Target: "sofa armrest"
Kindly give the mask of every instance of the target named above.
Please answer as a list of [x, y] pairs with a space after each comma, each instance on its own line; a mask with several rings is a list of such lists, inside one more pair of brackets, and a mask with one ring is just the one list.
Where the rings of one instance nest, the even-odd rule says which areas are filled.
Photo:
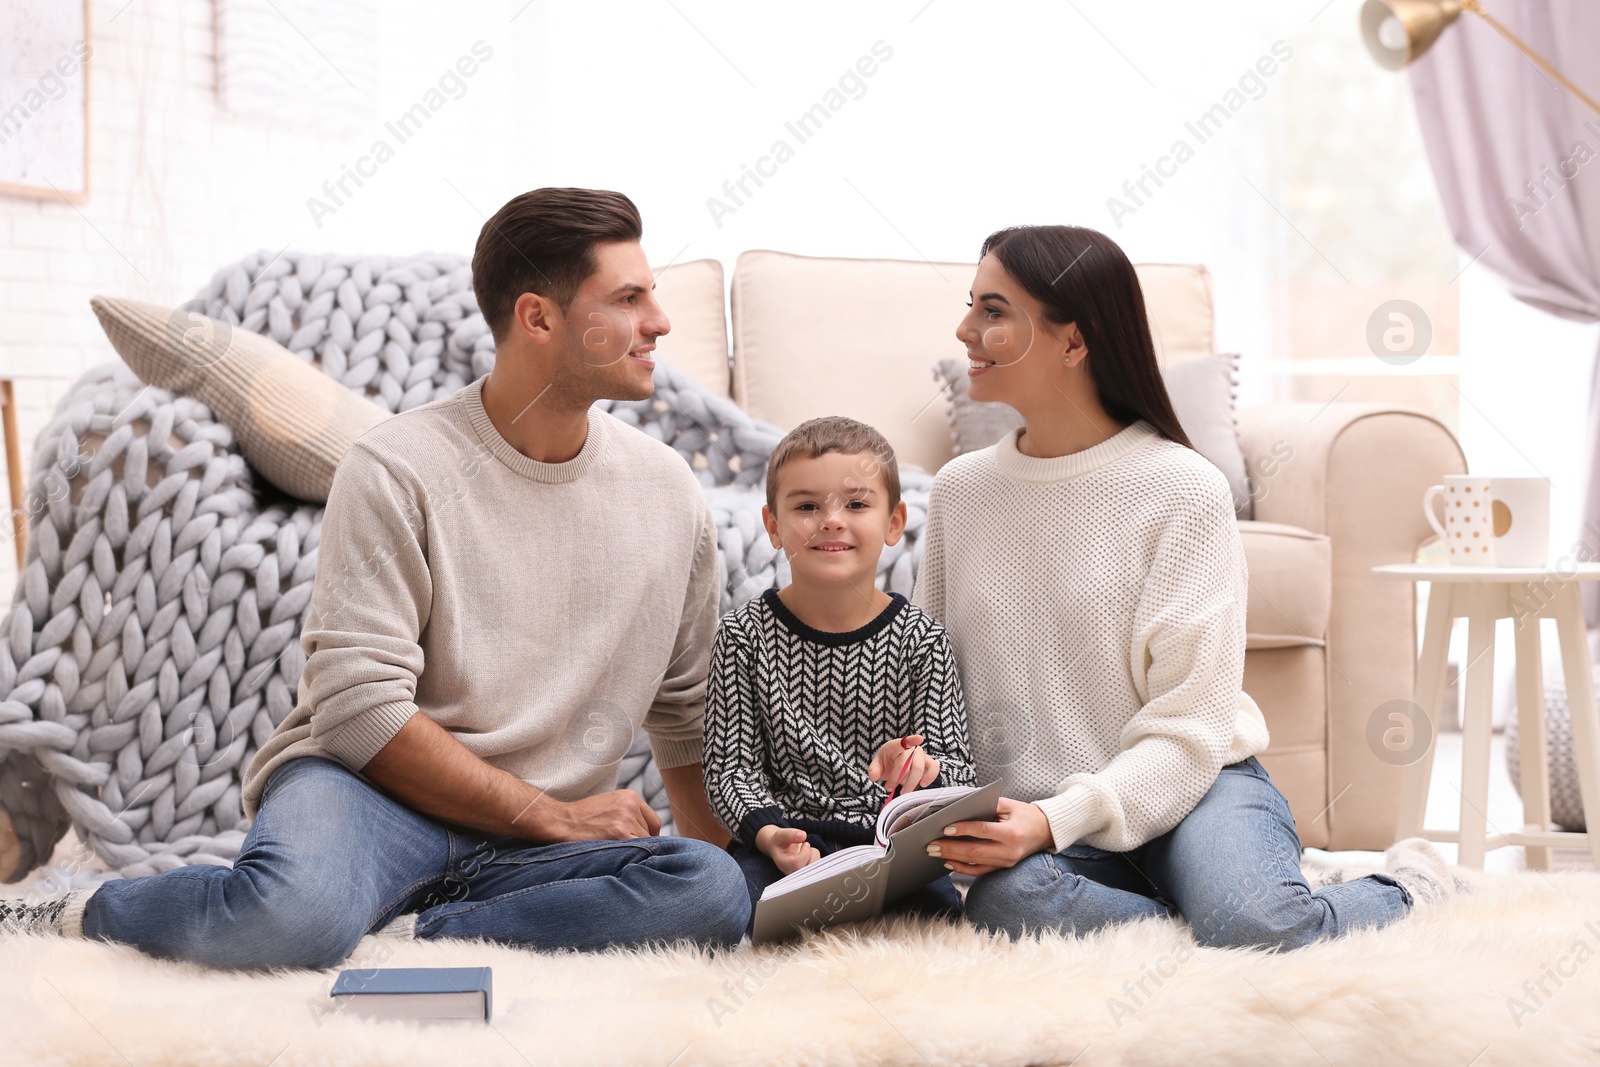
[[1466, 472], [1465, 456], [1451, 431], [1437, 420], [1415, 409], [1376, 403], [1272, 403], [1239, 407], [1240, 437], [1251, 476], [1257, 521], [1283, 523], [1330, 536], [1332, 551], [1332, 600], [1327, 648], [1329, 685], [1328, 796], [1334, 799], [1327, 814], [1329, 849], [1383, 849], [1393, 842], [1403, 769], [1378, 758], [1367, 743], [1368, 721], [1386, 701], [1412, 699], [1416, 664], [1416, 603], [1412, 584], [1378, 581], [1370, 571], [1376, 565], [1414, 561], [1417, 549], [1434, 536], [1421, 508], [1422, 493], [1445, 475]]

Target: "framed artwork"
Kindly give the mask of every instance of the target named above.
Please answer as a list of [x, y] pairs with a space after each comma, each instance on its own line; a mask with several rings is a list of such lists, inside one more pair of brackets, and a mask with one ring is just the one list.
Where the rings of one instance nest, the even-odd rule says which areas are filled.
[[89, 193], [89, 63], [91, 56], [89, 0], [79, 4], [57, 0], [0, 0], [0, 39], [5, 40], [6, 60], [0, 67], [0, 195], [84, 201]]

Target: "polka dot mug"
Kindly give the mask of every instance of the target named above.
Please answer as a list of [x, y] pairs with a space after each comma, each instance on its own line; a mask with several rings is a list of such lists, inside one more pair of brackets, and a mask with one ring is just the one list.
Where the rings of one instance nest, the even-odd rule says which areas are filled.
[[[1550, 486], [1549, 479], [1458, 475], [1444, 477], [1444, 484], [1431, 487], [1424, 494], [1423, 507], [1426, 518], [1448, 549], [1450, 564], [1472, 566], [1541, 567], [1547, 564], [1549, 528]], [[1435, 504], [1436, 500], [1443, 508], [1443, 520]]]

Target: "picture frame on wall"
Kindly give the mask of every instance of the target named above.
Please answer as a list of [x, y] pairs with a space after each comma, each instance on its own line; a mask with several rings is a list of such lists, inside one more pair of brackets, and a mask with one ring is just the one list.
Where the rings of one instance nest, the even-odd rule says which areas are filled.
[[0, 33], [5, 37], [9, 54], [0, 66], [0, 195], [81, 202], [89, 195], [89, 64], [93, 50], [90, 34], [89, 0], [76, 4], [59, 0], [0, 0]]

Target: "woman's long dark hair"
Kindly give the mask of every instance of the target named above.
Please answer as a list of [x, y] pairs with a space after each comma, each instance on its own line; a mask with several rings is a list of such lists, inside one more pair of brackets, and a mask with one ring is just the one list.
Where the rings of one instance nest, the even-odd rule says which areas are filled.
[[1042, 305], [1046, 319], [1057, 326], [1075, 322], [1089, 350], [1088, 370], [1104, 409], [1121, 423], [1144, 419], [1167, 438], [1193, 449], [1174, 412], [1156, 357], [1141, 287], [1132, 264], [1114, 241], [1091, 228], [1056, 226], [1014, 226], [992, 233], [983, 243], [981, 255], [994, 254], [1009, 275]]

